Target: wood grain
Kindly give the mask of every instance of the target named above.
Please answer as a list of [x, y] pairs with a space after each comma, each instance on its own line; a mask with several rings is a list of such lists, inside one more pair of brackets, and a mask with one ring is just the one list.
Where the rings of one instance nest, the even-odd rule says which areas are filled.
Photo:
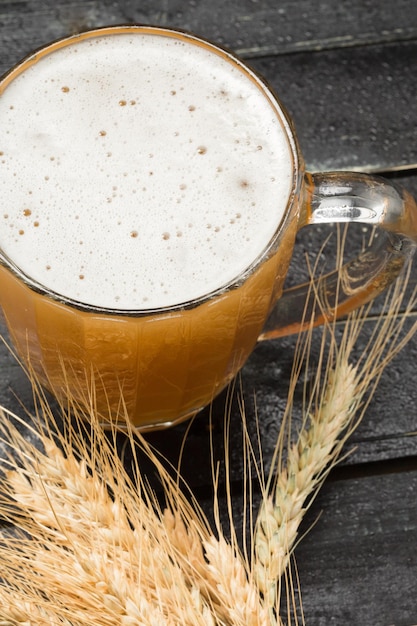
[[[186, 29], [226, 45], [245, 57], [273, 55], [409, 40], [417, 36], [416, 7], [414, 0], [399, 0], [394, 4], [389, 0], [329, 0], [322, 2], [282, 0], [278, 3], [274, 0], [213, 0], [209, 2], [198, 0], [121, 0], [116, 3], [109, 0], [96, 1], [92, 0], [24, 0], [11, 2], [4, 0], [0, 3], [0, 13], [4, 25], [10, 30], [14, 29], [37, 45], [51, 37], [55, 38], [87, 27], [119, 23], [140, 23], [155, 24]], [[36, 27], [31, 27], [31, 16], [36, 16]]]

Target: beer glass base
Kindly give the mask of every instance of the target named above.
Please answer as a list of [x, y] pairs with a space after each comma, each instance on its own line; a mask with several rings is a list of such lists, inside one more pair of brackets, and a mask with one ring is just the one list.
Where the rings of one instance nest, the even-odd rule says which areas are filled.
[[178, 425], [183, 422], [192, 419], [206, 407], [203, 406], [172, 420], [162, 422], [148, 423], [136, 425], [129, 421], [101, 420], [97, 424], [104, 430], [116, 430], [126, 434], [133, 433], [148, 433], [166, 430]]

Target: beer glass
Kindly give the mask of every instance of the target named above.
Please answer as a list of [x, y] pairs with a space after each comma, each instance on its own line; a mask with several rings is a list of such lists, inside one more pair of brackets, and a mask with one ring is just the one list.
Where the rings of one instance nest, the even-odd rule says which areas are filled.
[[[150, 26], [116, 26], [89, 31], [57, 41], [31, 54], [3, 76], [0, 85], [0, 136], [3, 227], [0, 236], [0, 304], [13, 342], [24, 363], [61, 402], [69, 399], [80, 407], [94, 407], [105, 424], [142, 430], [169, 427], [191, 416], [209, 404], [241, 369], [257, 342], [300, 331], [313, 320], [318, 324], [346, 313], [375, 297], [394, 279], [413, 249], [417, 233], [417, 206], [409, 194], [383, 179], [347, 172], [309, 173], [305, 170], [293, 125], [276, 95], [258, 75], [229, 51], [188, 33]], [[320, 279], [315, 286], [323, 306], [306, 314], [309, 285], [283, 290], [298, 231], [303, 227], [329, 222], [361, 222], [378, 226], [385, 235], [337, 272]], [[125, 206], [120, 198], [136, 198], [140, 219], [121, 236]], [[122, 282], [127, 296], [137, 292], [143, 299], [117, 304]], [[142, 169], [133, 189], [130, 165], [139, 158]], [[155, 297], [146, 295], [144, 287], [157, 282], [162, 285]], [[94, 125], [94, 148], [86, 150], [84, 139]], [[68, 275], [75, 273], [79, 292], [65, 286]], [[269, 226], [255, 250], [251, 236]], [[214, 244], [231, 226], [238, 235]], [[111, 103], [102, 119], [102, 90]], [[132, 260], [136, 256], [147, 269], [143, 277]], [[152, 251], [140, 256], [142, 248], [157, 238]], [[104, 201], [103, 185], [111, 177], [111, 185]], [[103, 66], [112, 70], [112, 85], [104, 74]], [[71, 233], [82, 222], [82, 237]], [[100, 207], [93, 210], [94, 196], [100, 196]], [[198, 290], [190, 285], [198, 273]], [[49, 252], [49, 240], [55, 241], [53, 254]], [[181, 293], [177, 301], [164, 295]], [[105, 47], [107, 56], [94, 56]], [[245, 219], [249, 226], [237, 230]], [[187, 208], [187, 193], [193, 194]]]

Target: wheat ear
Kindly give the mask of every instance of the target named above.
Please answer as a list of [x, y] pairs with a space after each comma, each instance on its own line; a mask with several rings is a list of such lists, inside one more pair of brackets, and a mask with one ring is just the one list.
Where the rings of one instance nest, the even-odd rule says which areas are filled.
[[[0, 509], [3, 517], [21, 529], [15, 538], [4, 533], [0, 545], [0, 558], [4, 583], [0, 587], [0, 616], [12, 622], [38, 624], [76, 624], [137, 626], [144, 624], [214, 624], [212, 608], [208, 606], [196, 587], [184, 578], [173, 547], [169, 541], [162, 513], [151, 491], [144, 484], [134, 485], [126, 475], [115, 448], [101, 431], [98, 425], [94, 426], [95, 452], [88, 454], [89, 446], [72, 431], [70, 439], [61, 440], [59, 447], [54, 440], [60, 433], [49, 425], [50, 432], [41, 431], [41, 443], [45, 451], [40, 451], [17, 431], [14, 425], [20, 418], [9, 414], [2, 419], [3, 441], [9, 442], [11, 470], [7, 470], [1, 484]], [[7, 614], [6, 606], [12, 607]]]
[[[119, 624], [123, 626], [175, 624], [249, 626], [269, 623], [255, 584], [248, 574], [250, 568], [235, 546], [227, 542], [220, 530], [214, 535], [195, 502], [190, 504], [173, 478], [145, 440], [135, 440], [131, 432], [128, 441], [132, 448], [135, 480], [130, 479], [118, 455], [115, 437], [105, 435], [92, 410], [90, 434], [80, 422], [75, 429], [68, 421], [62, 434], [47, 404], [41, 400], [31, 435], [38, 438], [41, 449], [20, 433], [17, 426], [27, 426], [27, 420], [5, 411], [0, 421], [1, 441], [10, 450], [0, 487], [0, 511], [3, 518], [18, 528], [14, 536], [3, 533], [0, 543], [0, 558], [3, 568], [3, 582], [0, 586], [0, 618], [13, 624], [61, 624], [101, 626]], [[162, 508], [141, 473], [137, 453], [139, 447], [153, 462], [162, 482], [166, 508]]]

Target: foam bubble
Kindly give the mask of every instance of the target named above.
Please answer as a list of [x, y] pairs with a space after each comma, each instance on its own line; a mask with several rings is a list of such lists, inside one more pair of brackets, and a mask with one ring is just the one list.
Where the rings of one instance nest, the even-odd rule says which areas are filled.
[[140, 31], [78, 40], [42, 58], [9, 84], [0, 97], [0, 184], [4, 218], [11, 227], [2, 230], [1, 245], [5, 253], [29, 276], [60, 294], [93, 305], [128, 309], [151, 308], [177, 304], [199, 297], [222, 286], [243, 272], [267, 245], [282, 217], [291, 187], [292, 172], [290, 148], [274, 108], [256, 83], [228, 59], [190, 41]]

